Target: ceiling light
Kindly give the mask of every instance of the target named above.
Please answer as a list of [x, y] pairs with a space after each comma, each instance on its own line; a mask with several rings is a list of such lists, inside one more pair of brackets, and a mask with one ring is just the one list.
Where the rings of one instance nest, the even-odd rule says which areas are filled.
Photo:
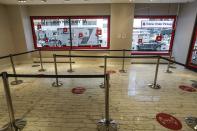
[[70, 0], [63, 0], [66, 2], [70, 2]]
[[41, 0], [41, 2], [47, 2], [47, 0]]
[[18, 2], [23, 3], [27, 2], [27, 0], [18, 0]]

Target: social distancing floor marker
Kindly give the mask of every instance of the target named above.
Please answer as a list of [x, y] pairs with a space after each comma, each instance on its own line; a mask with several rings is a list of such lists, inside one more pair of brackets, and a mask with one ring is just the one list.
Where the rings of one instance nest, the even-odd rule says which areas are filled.
[[72, 89], [72, 93], [75, 94], [82, 94], [87, 90], [83, 87], [76, 87]]
[[107, 73], [109, 74], [113, 74], [117, 72], [113, 70], [112, 70], [108, 70]]
[[185, 91], [192, 92], [196, 92], [196, 89], [190, 86], [182, 85], [180, 85], [179, 88]]
[[156, 115], [156, 118], [159, 123], [166, 128], [173, 130], [178, 130], [182, 129], [182, 125], [180, 121], [178, 119], [171, 115], [164, 113], [160, 113]]

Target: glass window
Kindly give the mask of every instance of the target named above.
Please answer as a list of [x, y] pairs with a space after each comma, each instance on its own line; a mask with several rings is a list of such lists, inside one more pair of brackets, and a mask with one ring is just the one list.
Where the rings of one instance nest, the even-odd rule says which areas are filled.
[[159, 54], [164, 53], [168, 54], [170, 49], [172, 48], [172, 46], [174, 35], [175, 26], [174, 28], [175, 22], [175, 17], [171, 17], [153, 16], [146, 16], [144, 17], [135, 17], [133, 27], [133, 35], [132, 46], [132, 50], [135, 50], [131, 53], [136, 54], [140, 53], [147, 54]]
[[100, 49], [104, 48], [108, 49], [109, 47], [109, 16], [95, 16], [71, 17], [54, 17], [50, 16], [52, 17], [31, 17], [32, 26], [35, 48], [45, 48], [49, 49], [60, 48], [71, 48], [71, 46], [76, 49], [79, 48], [85, 49], [87, 48]]

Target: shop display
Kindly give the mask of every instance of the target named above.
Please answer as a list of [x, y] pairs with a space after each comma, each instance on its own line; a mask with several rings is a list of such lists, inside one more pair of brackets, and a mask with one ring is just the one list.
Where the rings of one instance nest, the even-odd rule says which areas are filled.
[[173, 16], [166, 17], [158, 16], [145, 16], [143, 17], [135, 17], [133, 27], [133, 35], [132, 46], [132, 50], [145, 52], [146, 53], [148, 51], [153, 51], [157, 52], [161, 51], [165, 51], [168, 53], [172, 46], [174, 36], [175, 24], [175, 17]]
[[[68, 19], [69, 18], [59, 17], [31, 17], [33, 28], [32, 27], [33, 31], [34, 38], [35, 48], [43, 48], [41, 47], [48, 48], [70, 48], [72, 45], [72, 48], [109, 48], [109, 17], [88, 17], [82, 16], [84, 17], [72, 17]], [[71, 22], [70, 24], [68, 23]]]

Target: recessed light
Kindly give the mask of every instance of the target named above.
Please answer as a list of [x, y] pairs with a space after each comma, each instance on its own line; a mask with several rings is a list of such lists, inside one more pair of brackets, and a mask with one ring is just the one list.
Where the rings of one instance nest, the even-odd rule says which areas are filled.
[[41, 0], [41, 2], [47, 2], [47, 0]]
[[70, 0], [63, 0], [66, 2], [70, 2]]
[[27, 0], [18, 0], [18, 2], [23, 3], [27, 2]]

